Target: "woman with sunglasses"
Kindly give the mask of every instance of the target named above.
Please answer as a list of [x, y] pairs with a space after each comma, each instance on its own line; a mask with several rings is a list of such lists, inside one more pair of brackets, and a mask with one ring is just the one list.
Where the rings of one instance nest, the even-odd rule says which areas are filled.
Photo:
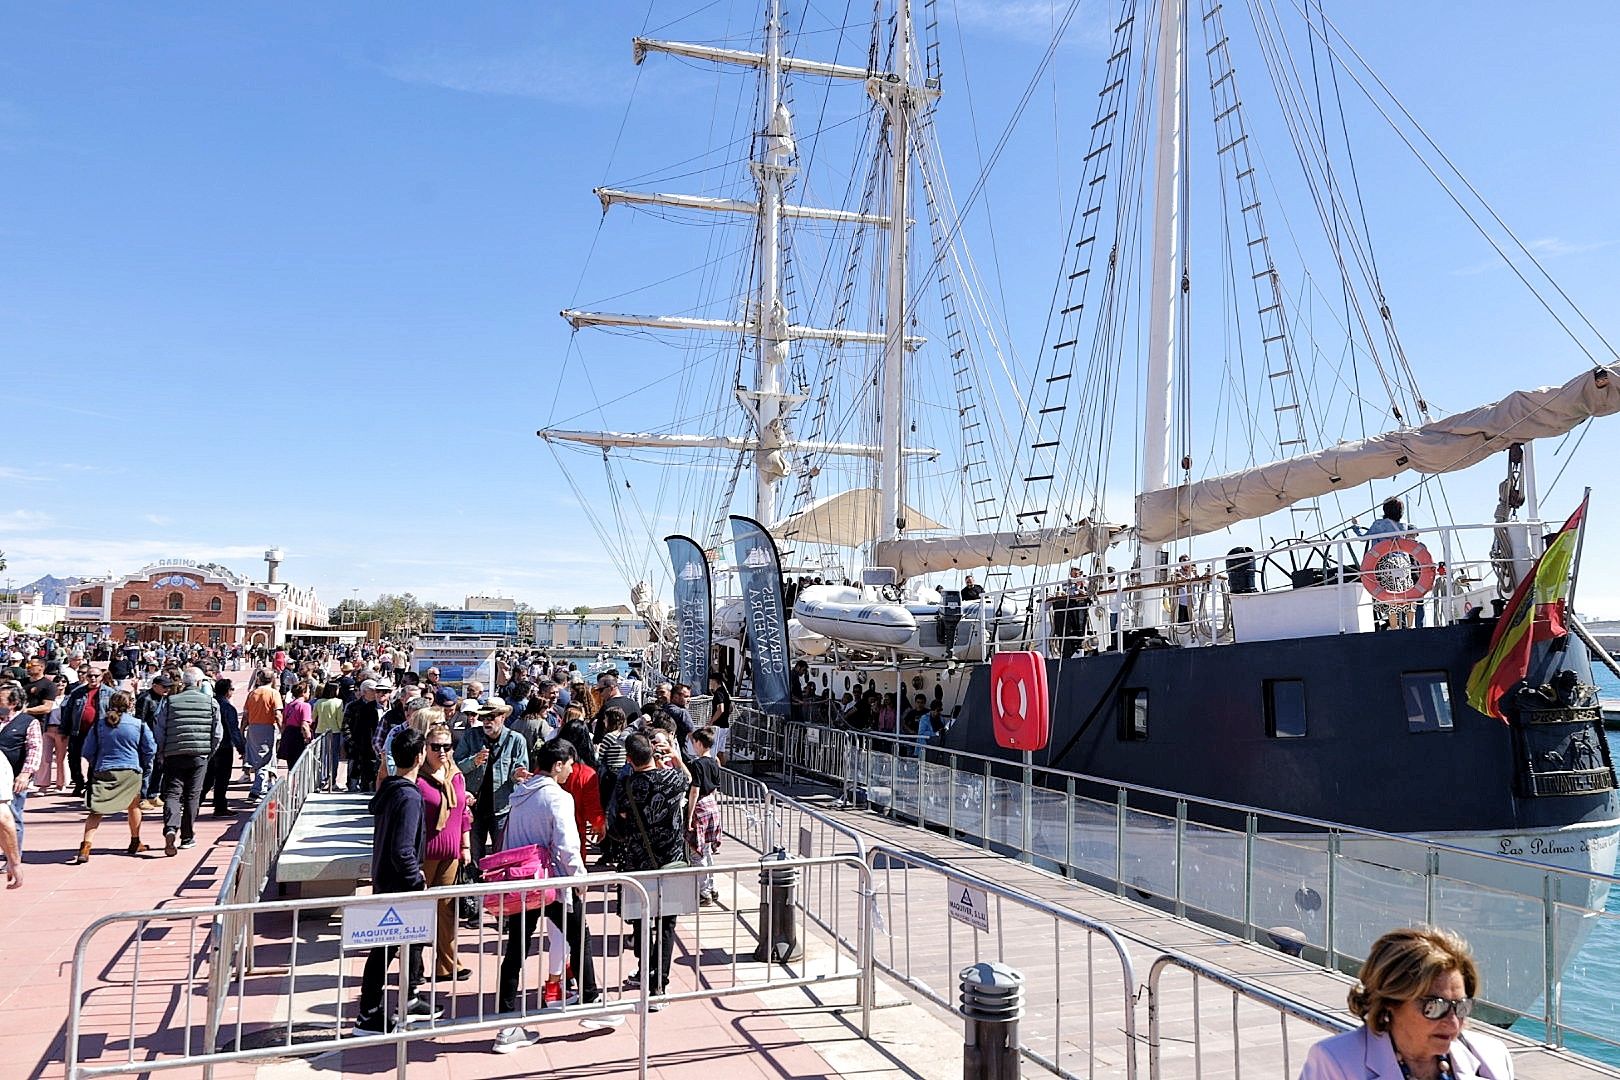
[[[472, 820], [464, 778], [454, 762], [454, 741], [449, 727], [443, 720], [443, 709], [425, 707], [412, 718], [413, 727], [424, 717], [431, 718], [427, 731], [425, 760], [416, 780], [423, 797], [427, 838], [423, 866], [427, 888], [456, 885], [459, 869], [470, 862], [470, 839]], [[456, 900], [439, 900], [437, 911], [437, 936], [434, 981], [461, 981], [471, 977], [470, 969], [459, 965], [456, 942]]]
[[1505, 1045], [1495, 1038], [1475, 1032], [1462, 1033], [1479, 985], [1478, 969], [1466, 943], [1456, 933], [1436, 928], [1420, 927], [1395, 930], [1376, 940], [1348, 997], [1349, 1010], [1364, 1021], [1363, 1027], [1315, 1043], [1307, 1058], [1299, 1080], [1362, 1080], [1373, 1075], [1385, 1080], [1467, 1080], [1473, 1078], [1508, 1080], [1514, 1075]]

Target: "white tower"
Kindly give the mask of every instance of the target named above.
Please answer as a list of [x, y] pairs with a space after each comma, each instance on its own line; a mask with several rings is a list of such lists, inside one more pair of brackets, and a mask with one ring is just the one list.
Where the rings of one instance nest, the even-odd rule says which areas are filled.
[[267, 577], [267, 583], [273, 584], [277, 583], [277, 576], [278, 568], [284, 557], [284, 551], [278, 547], [273, 547], [265, 551], [264, 558], [268, 568]]

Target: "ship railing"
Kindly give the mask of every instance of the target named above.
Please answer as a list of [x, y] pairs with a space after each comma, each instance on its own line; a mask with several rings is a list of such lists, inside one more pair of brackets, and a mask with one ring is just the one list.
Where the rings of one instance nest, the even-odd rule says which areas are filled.
[[1492, 1019], [1542, 1025], [1550, 1045], [1591, 1037], [1620, 1047], [1620, 1026], [1565, 1013], [1564, 980], [1588, 976], [1585, 963], [1602, 942], [1620, 933], [1620, 917], [1604, 912], [1607, 897], [1620, 878], [1610, 873], [1549, 865], [1524, 856], [1591, 858], [1595, 865], [1612, 865], [1617, 836], [1599, 829], [1539, 837], [1504, 835], [1495, 851], [1406, 836], [919, 743], [917, 739], [848, 730], [848, 768], [838, 789], [843, 800], [943, 831], [948, 835], [1345, 972], [1355, 972], [1375, 938], [1394, 925], [1447, 924], [1473, 944], [1483, 973], [1481, 1000]]
[[[1532, 556], [1495, 557], [1489, 549], [1500, 538], [1506, 548], [1522, 553], [1538, 550], [1545, 523], [1529, 521], [1411, 528], [1398, 534], [1342, 535], [1197, 558], [1153, 570], [1129, 569], [1087, 575], [1085, 605], [1072, 604], [1061, 580], [1035, 583], [990, 594], [996, 602], [978, 605], [979, 640], [992, 643], [991, 651], [1034, 650], [1053, 657], [1126, 648], [1132, 631], [1152, 626], [1173, 644], [1192, 646], [1231, 642], [1250, 632], [1257, 619], [1273, 620], [1280, 602], [1314, 609], [1306, 618], [1315, 633], [1359, 633], [1390, 626], [1443, 626], [1491, 612], [1493, 601], [1507, 594], [1498, 586], [1502, 570], [1521, 575], [1530, 568]], [[1404, 587], [1412, 584], [1400, 563], [1377, 574], [1363, 572], [1362, 564], [1370, 547], [1395, 535], [1423, 543], [1435, 570], [1432, 586], [1418, 599], [1390, 603], [1374, 598], [1371, 587]], [[1482, 541], [1487, 546], [1483, 557], [1468, 553]], [[1298, 611], [1282, 617], [1298, 621]], [[1243, 608], [1252, 611], [1246, 625]]]

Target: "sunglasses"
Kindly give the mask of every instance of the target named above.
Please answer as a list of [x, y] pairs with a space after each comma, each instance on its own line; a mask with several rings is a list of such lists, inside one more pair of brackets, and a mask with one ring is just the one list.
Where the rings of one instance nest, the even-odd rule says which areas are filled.
[[1420, 1012], [1427, 1020], [1438, 1021], [1453, 1013], [1461, 1020], [1467, 1019], [1472, 1010], [1473, 998], [1450, 999], [1438, 996], [1425, 996], [1415, 1000]]
[[450, 750], [452, 747], [452, 743], [435, 743], [429, 744], [427, 748], [441, 752]]

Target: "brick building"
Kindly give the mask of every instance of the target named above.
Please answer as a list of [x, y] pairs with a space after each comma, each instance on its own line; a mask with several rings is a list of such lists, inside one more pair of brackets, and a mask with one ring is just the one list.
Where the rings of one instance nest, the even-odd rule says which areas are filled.
[[69, 629], [95, 629], [126, 640], [185, 640], [201, 644], [279, 645], [299, 629], [324, 628], [329, 620], [314, 591], [280, 582], [258, 583], [217, 564], [167, 559], [121, 577], [82, 582], [69, 589], [66, 623]]

